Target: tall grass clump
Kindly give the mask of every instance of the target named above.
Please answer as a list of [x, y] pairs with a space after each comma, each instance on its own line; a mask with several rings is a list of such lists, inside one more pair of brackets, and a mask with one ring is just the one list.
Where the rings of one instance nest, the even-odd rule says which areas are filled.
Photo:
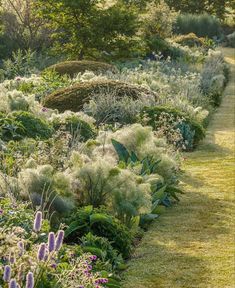
[[194, 33], [199, 37], [207, 37], [212, 38], [217, 37], [221, 37], [222, 33], [222, 30], [220, 22], [217, 18], [211, 15], [205, 13], [203, 14], [198, 15], [190, 14], [179, 14], [176, 20], [174, 27], [174, 32], [177, 34], [183, 34]]

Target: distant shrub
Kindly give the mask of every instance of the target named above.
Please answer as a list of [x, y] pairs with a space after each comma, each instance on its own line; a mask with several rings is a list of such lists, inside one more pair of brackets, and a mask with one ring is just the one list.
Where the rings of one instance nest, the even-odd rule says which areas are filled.
[[140, 117], [142, 122], [146, 125], [152, 126], [154, 130], [162, 133], [167, 139], [170, 143], [180, 148], [187, 150], [192, 150], [205, 135], [204, 129], [201, 124], [192, 119], [184, 113], [176, 109], [168, 107], [147, 107], [142, 110]]
[[185, 35], [180, 35], [174, 38], [174, 40], [175, 42], [180, 44], [184, 46], [195, 47], [209, 48], [214, 46], [214, 42], [210, 39], [205, 38], [201, 37], [197, 37], [194, 33], [190, 33]]
[[59, 110], [59, 112], [63, 112], [69, 110], [76, 112], [82, 110], [85, 103], [89, 102], [93, 95], [100, 95], [103, 93], [115, 93], [116, 97], [120, 97], [127, 96], [137, 99], [144, 95], [154, 95], [155, 93], [145, 88], [140, 87], [121, 82], [114, 81], [110, 80], [103, 80], [99, 81], [95, 81], [80, 83], [74, 85], [63, 89], [58, 90], [51, 94], [45, 97], [42, 104], [46, 107]]
[[208, 56], [205, 61], [201, 74], [201, 88], [203, 92], [208, 98], [211, 104], [218, 107], [221, 102], [222, 96], [223, 91], [229, 79], [229, 68], [227, 64], [225, 62], [221, 52], [219, 51], [215, 51], [209, 50], [209, 52]]
[[86, 71], [91, 71], [95, 73], [100, 73], [105, 72], [109, 70], [115, 72], [115, 70], [116, 70], [114, 66], [110, 64], [102, 62], [91, 61], [85, 60], [81, 60], [83, 61], [69, 61], [58, 63], [47, 68], [46, 70], [53, 70], [59, 74], [61, 76], [66, 74], [72, 77], [79, 73], [83, 73]]
[[227, 43], [226, 43], [228, 47], [230, 47], [235, 48], [235, 30], [234, 32], [226, 36], [226, 39]]
[[221, 25], [219, 20], [215, 17], [205, 13], [206, 14], [198, 14], [200, 15], [192, 14], [179, 14], [177, 18], [176, 22], [174, 26], [174, 32], [178, 34], [186, 34], [193, 33], [197, 35], [199, 37], [207, 37], [211, 38], [216, 37], [220, 37], [222, 33]]

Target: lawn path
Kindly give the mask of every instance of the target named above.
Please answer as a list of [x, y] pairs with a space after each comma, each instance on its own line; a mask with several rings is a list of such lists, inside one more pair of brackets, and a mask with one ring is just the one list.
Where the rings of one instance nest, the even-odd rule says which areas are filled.
[[184, 154], [187, 158], [183, 168], [187, 172], [183, 180], [183, 187], [186, 192], [179, 204], [169, 209], [150, 227], [129, 263], [129, 269], [124, 273], [125, 279], [123, 287], [130, 288], [235, 288], [235, 244], [234, 239], [235, 205], [234, 201], [235, 185], [235, 163], [234, 159], [235, 145], [235, 49], [224, 48], [223, 52], [231, 67], [232, 73], [230, 81], [224, 93], [223, 103], [213, 117], [207, 131], [207, 135], [205, 139], [195, 152]]

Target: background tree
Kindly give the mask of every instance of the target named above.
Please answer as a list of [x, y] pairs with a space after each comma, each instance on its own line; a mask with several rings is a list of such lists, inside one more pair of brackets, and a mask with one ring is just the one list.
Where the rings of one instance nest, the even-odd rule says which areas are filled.
[[113, 5], [101, 0], [56, 0], [58, 1], [50, 0], [46, 1], [38, 0], [37, 5], [40, 17], [48, 20], [48, 25], [54, 29], [53, 37], [55, 44], [56, 51], [62, 53], [66, 53], [71, 56], [69, 57], [81, 59], [85, 57], [91, 57], [98, 58], [102, 56], [102, 53], [109, 54], [113, 56], [121, 54], [124, 51], [128, 52], [132, 49], [135, 42], [134, 36], [135, 36], [138, 26], [137, 16], [134, 10], [122, 1], [116, 1]]

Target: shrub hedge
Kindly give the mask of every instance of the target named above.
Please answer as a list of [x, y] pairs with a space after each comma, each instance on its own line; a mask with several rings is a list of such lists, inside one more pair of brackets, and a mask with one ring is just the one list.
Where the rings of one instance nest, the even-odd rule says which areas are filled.
[[47, 68], [46, 70], [53, 70], [59, 74], [61, 76], [66, 74], [72, 77], [79, 73], [83, 73], [88, 70], [89, 71], [91, 71], [95, 73], [101, 73], [110, 70], [114, 73], [116, 71], [116, 67], [110, 64], [102, 62], [91, 61], [85, 60], [81, 60], [83, 61], [67, 61], [59, 63], [58, 63]]
[[152, 92], [145, 88], [121, 82], [109, 80], [104, 80], [100, 81], [86, 82], [76, 84], [72, 86], [62, 89], [60, 89], [45, 97], [42, 104], [46, 107], [54, 109], [58, 109], [59, 112], [63, 112], [69, 110], [76, 112], [80, 111], [83, 107], [83, 105], [89, 101], [92, 97], [92, 95], [98, 95], [104, 93], [109, 93], [109, 92], [118, 97], [127, 96], [137, 99], [143, 95], [154, 97], [156, 97], [156, 93]]
[[[140, 121], [145, 121], [145, 124], [152, 126], [154, 130], [156, 130], [161, 127], [158, 126], [158, 121], [162, 113], [166, 113], [172, 116], [174, 120], [181, 119], [183, 120], [180, 126], [176, 125], [175, 129], [179, 129], [184, 141], [186, 144], [186, 150], [192, 150], [199, 142], [201, 140], [205, 137], [205, 131], [202, 125], [184, 113], [174, 108], [169, 107], [165, 106], [167, 107], [146, 107], [141, 111], [140, 116]], [[190, 138], [193, 137], [193, 139]]]

